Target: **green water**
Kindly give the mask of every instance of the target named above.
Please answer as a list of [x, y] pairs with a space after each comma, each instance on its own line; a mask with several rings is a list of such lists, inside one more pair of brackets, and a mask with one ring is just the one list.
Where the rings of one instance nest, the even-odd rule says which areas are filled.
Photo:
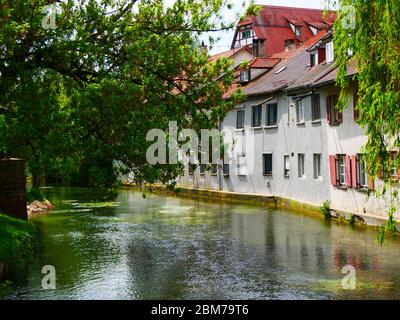
[[[26, 276], [16, 280], [11, 294], [2, 297], [9, 299], [367, 299], [398, 299], [400, 295], [400, 241], [389, 240], [384, 248], [377, 244], [375, 232], [354, 230], [349, 226], [329, 224], [321, 220], [285, 211], [279, 211], [253, 206], [199, 201], [170, 197], [149, 196], [144, 199], [141, 193], [126, 190], [120, 191], [118, 197], [111, 202], [99, 203], [99, 196], [94, 190], [80, 189], [47, 189], [47, 195], [56, 206], [53, 214], [32, 219], [41, 232], [42, 247]], [[356, 269], [357, 290], [344, 290], [341, 285], [342, 274], [341, 270], [344, 265], [353, 265]], [[41, 271], [44, 265], [54, 265], [57, 274], [55, 290], [44, 290], [41, 284], [43, 275]]]

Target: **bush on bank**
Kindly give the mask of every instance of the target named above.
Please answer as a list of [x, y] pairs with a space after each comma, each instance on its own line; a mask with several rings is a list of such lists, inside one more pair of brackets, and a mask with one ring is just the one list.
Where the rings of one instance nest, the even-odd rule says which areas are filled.
[[[28, 263], [33, 259], [34, 253], [37, 247], [37, 231], [34, 225], [30, 222], [12, 218], [6, 215], [0, 214], [0, 266], [4, 270], [0, 270], [0, 272], [5, 273], [5, 272], [13, 274], [23, 271]], [[0, 275], [0, 278], [6, 274]]]

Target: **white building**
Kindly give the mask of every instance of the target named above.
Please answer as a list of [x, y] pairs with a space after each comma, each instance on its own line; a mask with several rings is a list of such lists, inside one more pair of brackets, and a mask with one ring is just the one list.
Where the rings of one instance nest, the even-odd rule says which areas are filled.
[[[187, 168], [185, 174], [180, 180], [180, 185], [187, 187], [280, 197], [319, 207], [325, 200], [329, 200], [333, 209], [362, 217], [373, 224], [375, 218], [387, 218], [387, 211], [384, 200], [375, 198], [372, 191], [381, 185], [382, 181], [372, 181], [365, 172], [366, 164], [361, 161], [360, 153], [367, 138], [357, 122], [357, 113], [354, 107], [357, 92], [355, 84], [349, 93], [349, 106], [340, 113], [335, 107], [339, 91], [335, 84], [337, 70], [334, 65], [332, 34], [323, 30], [315, 36], [304, 42], [299, 48], [265, 57], [265, 62], [277, 59], [261, 72], [252, 67], [246, 76], [237, 76], [246, 97], [246, 101], [237, 106], [236, 110], [229, 112], [219, 128], [233, 133], [232, 146], [233, 161], [229, 164], [216, 166], [210, 171], [204, 170], [204, 166], [198, 167], [194, 171]], [[354, 66], [349, 64], [349, 77], [356, 72]]]

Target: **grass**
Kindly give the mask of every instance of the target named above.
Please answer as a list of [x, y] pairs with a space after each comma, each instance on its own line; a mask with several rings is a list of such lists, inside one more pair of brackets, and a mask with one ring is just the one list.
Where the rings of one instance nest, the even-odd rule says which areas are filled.
[[16, 274], [26, 269], [26, 266], [32, 259], [38, 245], [37, 236], [37, 232], [35, 226], [30, 222], [12, 218], [8, 216], [0, 214], [0, 262], [5, 263], [10, 274]]

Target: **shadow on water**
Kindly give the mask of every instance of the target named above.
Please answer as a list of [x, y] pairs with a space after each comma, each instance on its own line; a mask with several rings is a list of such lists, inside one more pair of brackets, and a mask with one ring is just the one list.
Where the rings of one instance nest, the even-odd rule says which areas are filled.
[[[369, 231], [357, 231], [347, 226], [328, 224], [321, 220], [285, 211], [235, 204], [214, 203], [151, 195], [144, 200], [141, 193], [127, 190], [120, 191], [117, 198], [105, 200], [98, 191], [91, 189], [56, 189], [47, 189], [47, 195], [57, 208], [51, 215], [38, 217], [33, 219], [41, 234], [42, 246], [39, 254], [30, 268], [26, 279], [18, 280], [12, 292], [4, 295], [9, 299], [330, 299], [399, 298], [400, 286], [397, 274], [400, 269], [399, 242], [390, 239], [384, 247], [377, 245], [375, 232]], [[57, 273], [57, 290], [44, 290], [41, 286], [42, 277], [41, 270], [44, 265], [53, 265]], [[357, 289], [348, 291], [341, 288], [342, 268], [347, 265], [355, 266], [357, 274]]]

